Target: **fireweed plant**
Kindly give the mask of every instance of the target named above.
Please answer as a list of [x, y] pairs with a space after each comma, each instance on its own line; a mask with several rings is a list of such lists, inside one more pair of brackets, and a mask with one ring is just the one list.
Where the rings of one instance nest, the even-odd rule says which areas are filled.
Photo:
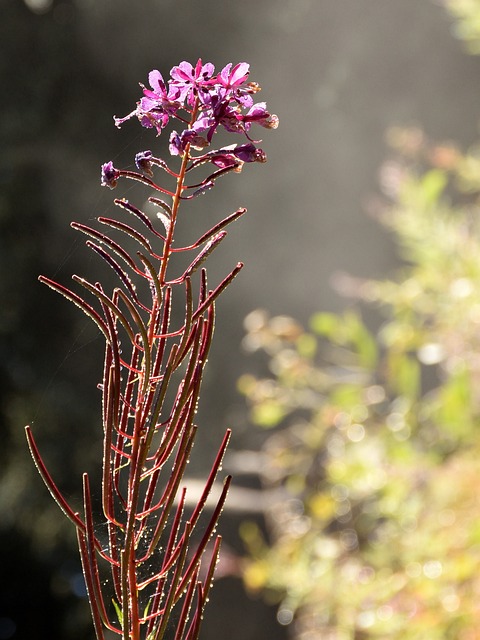
[[[215, 532], [231, 480], [228, 476], [212, 513], [200, 519], [221, 464], [230, 435], [227, 429], [198, 503], [191, 511], [186, 509], [186, 488], [181, 484], [197, 430], [195, 419], [202, 378], [214, 330], [215, 301], [243, 267], [239, 262], [213, 290], [208, 287], [204, 262], [226, 236], [225, 228], [246, 212], [242, 207], [209, 229], [192, 246], [174, 247], [174, 236], [181, 205], [212, 188], [221, 175], [242, 170], [244, 163], [265, 162], [266, 157], [250, 134], [253, 123], [272, 130], [278, 126], [278, 118], [268, 112], [264, 102], [253, 103], [260, 86], [250, 81], [248, 63], [229, 64], [216, 74], [213, 65], [199, 60], [195, 66], [185, 61], [172, 68], [168, 83], [156, 69], [149, 73], [149, 88], [143, 86], [143, 96], [132, 113], [114, 120], [117, 127], [135, 116], [142, 126], [161, 134], [172, 120], [178, 125], [169, 137], [170, 162], [155, 156], [149, 149], [135, 155], [137, 171], [117, 169], [111, 161], [102, 165], [101, 184], [113, 189], [121, 178], [137, 181], [154, 191], [148, 201], [158, 208], [157, 223], [124, 197], [114, 201], [128, 221], [99, 216], [103, 231], [73, 221], [72, 227], [88, 236], [86, 244], [112, 268], [119, 282], [110, 293], [100, 284], [72, 275], [84, 296], [42, 275], [39, 280], [74, 303], [93, 320], [105, 339], [103, 379], [99, 385], [102, 395], [103, 451], [101, 514], [92, 507], [92, 494], [88, 474], [83, 475], [83, 514], [71, 507], [45, 466], [29, 426], [25, 430], [33, 459], [52, 496], [76, 528], [81, 559], [97, 640], [104, 640], [112, 632], [126, 640], [161, 640], [168, 632], [174, 640], [197, 639], [219, 552], [220, 538]], [[242, 137], [241, 143], [212, 149], [213, 135], [222, 129]], [[194, 253], [188, 267], [171, 274], [177, 254]], [[179, 326], [170, 326], [174, 304], [185, 310]], [[165, 175], [175, 188], [160, 186], [154, 174]], [[102, 522], [107, 528], [106, 542], [95, 533]], [[194, 179], [200, 166], [206, 177]]]

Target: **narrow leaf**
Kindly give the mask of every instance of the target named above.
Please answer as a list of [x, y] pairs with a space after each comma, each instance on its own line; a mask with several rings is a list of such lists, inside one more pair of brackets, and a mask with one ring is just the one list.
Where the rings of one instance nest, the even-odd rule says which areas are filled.
[[232, 222], [236, 220], [247, 212], [247, 208], [239, 208], [239, 209], [225, 218], [215, 225], [199, 238], [194, 244], [187, 247], [177, 248], [173, 248], [171, 252], [180, 252], [197, 248], [203, 244], [222, 229]]
[[99, 287], [93, 285], [83, 278], [82, 278], [73, 274], [72, 279], [81, 285], [89, 291], [108, 307], [111, 310], [121, 323], [125, 329], [132, 343], [135, 343], [135, 337], [132, 329], [126, 318], [118, 307], [108, 296], [103, 293]]
[[150, 255], [156, 255], [153, 250], [149, 242], [144, 235], [134, 229], [134, 228], [127, 224], [110, 218], [103, 217], [99, 217], [98, 220], [101, 223], [123, 232], [131, 237], [144, 247], [148, 251]]
[[104, 244], [108, 246], [128, 264], [133, 271], [138, 272], [137, 266], [130, 256], [128, 252], [123, 249], [120, 245], [104, 234], [92, 228], [77, 222], [72, 222], [71, 227], [86, 234]]
[[25, 429], [29, 449], [36, 466], [44, 482], [52, 496], [68, 519], [72, 521], [75, 526], [83, 532], [87, 531], [85, 525], [76, 512], [74, 512], [65, 499], [56, 485], [48, 471], [42, 459], [36, 444], [30, 427], [28, 425]]
[[130, 203], [125, 199], [115, 199], [114, 204], [124, 209], [136, 217], [155, 235], [165, 241], [165, 237], [160, 234], [154, 227], [152, 223], [146, 214], [142, 211]]
[[222, 292], [233, 280], [244, 266], [243, 263], [238, 263], [237, 265], [223, 281], [216, 287], [214, 291], [209, 294], [203, 303], [199, 305], [199, 306], [194, 313], [192, 320], [194, 320], [205, 311], [206, 308], [213, 303], [213, 302]]
[[139, 301], [135, 288], [135, 286], [127, 274], [113, 258], [101, 247], [91, 241], [87, 241], [86, 245], [102, 257], [115, 272], [130, 294], [137, 304], [147, 311], [149, 310]]
[[110, 341], [110, 337], [107, 326], [104, 321], [95, 309], [85, 302], [82, 297], [76, 294], [69, 289], [44, 276], [39, 276], [39, 281], [48, 286], [55, 291], [59, 293], [79, 307], [83, 312], [93, 320], [108, 341]]

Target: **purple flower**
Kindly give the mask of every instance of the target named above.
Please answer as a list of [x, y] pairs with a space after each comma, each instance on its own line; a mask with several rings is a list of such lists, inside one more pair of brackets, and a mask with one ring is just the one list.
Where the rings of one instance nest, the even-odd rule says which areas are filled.
[[185, 151], [187, 144], [189, 144], [196, 149], [202, 149], [208, 145], [208, 141], [203, 137], [198, 134], [196, 130], [192, 129], [188, 129], [179, 134], [175, 131], [171, 132], [169, 143], [169, 150], [172, 155], [178, 155], [182, 156]]
[[204, 157], [209, 159], [213, 164], [221, 168], [238, 166], [239, 164], [255, 162], [266, 162], [266, 155], [263, 150], [256, 148], [253, 143], [247, 143], [242, 145], [230, 145], [209, 153]]
[[232, 168], [240, 166], [244, 162], [242, 162], [236, 157], [234, 153], [219, 150], [210, 154], [210, 161], [216, 166], [220, 168], [226, 168], [230, 167]]
[[160, 100], [160, 101], [169, 99], [167, 88], [162, 75], [158, 70], [152, 70], [149, 74], [148, 78], [152, 91], [143, 86], [144, 95], [156, 101]]
[[233, 68], [231, 63], [225, 66], [217, 77], [217, 92], [225, 99], [234, 100], [244, 108], [252, 107], [253, 101], [251, 94], [261, 90], [257, 83], [247, 83], [249, 72], [249, 64], [244, 62], [236, 64]]
[[115, 123], [118, 128], [127, 120], [134, 116], [138, 118], [142, 126], [149, 128], [156, 128], [159, 135], [168, 123], [170, 117], [175, 115], [177, 111], [181, 106], [178, 100], [180, 93], [176, 88], [168, 89], [159, 70], [152, 70], [149, 75], [150, 90], [141, 84], [144, 95], [137, 104], [137, 108], [132, 112], [123, 118], [115, 118]]
[[169, 150], [171, 155], [177, 155], [181, 156], [183, 154], [184, 150], [180, 136], [176, 131], [172, 131], [170, 135], [169, 142]]
[[127, 115], [121, 118], [116, 117], [115, 115], [114, 117], [115, 127], [120, 128], [122, 124], [133, 117], [137, 115], [137, 109], [134, 110]]
[[[279, 120], [277, 116], [268, 112], [264, 102], [253, 105], [246, 114], [242, 113], [242, 109], [240, 104], [235, 103], [239, 101], [234, 97], [233, 102], [229, 99], [223, 98], [221, 92], [214, 95], [210, 94], [210, 109], [206, 110], [208, 115], [203, 115], [201, 119], [204, 130], [208, 128], [207, 140], [210, 142], [218, 126], [222, 126], [228, 133], [244, 133], [247, 135], [252, 123], [256, 123], [265, 128], [274, 129], [278, 127]], [[196, 129], [197, 124], [193, 124]]]
[[242, 116], [242, 119], [245, 124], [245, 128], [248, 130], [252, 122], [254, 122], [265, 128], [274, 129], [278, 127], [279, 120], [277, 116], [268, 112], [266, 108], [266, 102], [262, 102], [256, 104], [251, 107], [246, 115]]
[[112, 161], [110, 161], [102, 165], [101, 170], [101, 186], [107, 186], [111, 189], [115, 188], [117, 184], [117, 181], [121, 174], [121, 172], [115, 168]]
[[249, 64], [244, 62], [236, 64], [232, 70], [232, 64], [230, 63], [225, 66], [217, 77], [218, 84], [222, 86], [224, 89], [233, 90], [242, 86], [248, 78], [249, 72]]
[[148, 150], [140, 152], [135, 155], [135, 163], [138, 169], [151, 177], [154, 175], [152, 169], [152, 152]]
[[[207, 140], [211, 142], [213, 135], [220, 124], [229, 132], [238, 133], [244, 132], [244, 127], [242, 121], [241, 109], [236, 105], [232, 106], [229, 100], [225, 100], [219, 94], [210, 96], [211, 102], [211, 106], [207, 113], [209, 115], [201, 117], [203, 131], [208, 129]], [[193, 128], [197, 128], [196, 123]]]
[[191, 63], [184, 61], [177, 66], [173, 67], [170, 73], [172, 80], [169, 86], [179, 92], [179, 98], [182, 102], [186, 100], [188, 105], [192, 108], [198, 95], [202, 103], [207, 90], [210, 85], [214, 71], [214, 65], [210, 63], [203, 64], [200, 58], [194, 68]]
[[155, 128], [157, 131], [158, 136], [169, 122], [169, 116], [166, 112], [161, 109], [156, 108], [148, 111], [145, 111], [141, 109], [138, 109], [136, 114], [142, 126], [146, 128]]
[[265, 152], [261, 149], [257, 148], [253, 143], [247, 143], [242, 145], [236, 146], [233, 152], [237, 158], [244, 162], [258, 162], [262, 163], [266, 162], [266, 156]]
[[203, 112], [203, 115], [202, 115], [196, 119], [191, 128], [198, 133], [202, 133], [209, 130], [215, 123], [215, 119], [212, 115], [210, 108], [207, 112]]
[[144, 96], [140, 102], [140, 108], [146, 112], [155, 109], [160, 109], [169, 115], [174, 115], [181, 106], [180, 99], [180, 92], [177, 88], [170, 86], [168, 90], [161, 74], [158, 70], [152, 70], [149, 74], [149, 81], [152, 91], [142, 85]]

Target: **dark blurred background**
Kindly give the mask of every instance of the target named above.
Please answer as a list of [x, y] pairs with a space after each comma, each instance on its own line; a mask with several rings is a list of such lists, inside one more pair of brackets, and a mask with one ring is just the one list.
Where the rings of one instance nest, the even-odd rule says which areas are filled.
[[[262, 437], [248, 423], [243, 402], [235, 390], [236, 378], [254, 365], [241, 350], [242, 319], [257, 306], [305, 320], [316, 310], [337, 310], [345, 303], [332, 291], [332, 277], [340, 270], [367, 277], [381, 275], [397, 263], [390, 241], [378, 224], [365, 214], [365, 204], [376, 189], [377, 171], [386, 153], [384, 133], [391, 125], [422, 125], [429, 136], [466, 143], [476, 137], [480, 75], [480, 60], [464, 55], [460, 44], [452, 38], [449, 18], [440, 4], [427, 0], [138, 0], [0, 0], [0, 305], [0, 575], [0, 640], [42, 638], [72, 640], [93, 638], [72, 529], [50, 499], [29, 458], [22, 428], [31, 423], [55, 478], [75, 505], [80, 501], [81, 472], [97, 468], [101, 442], [97, 382], [101, 369], [102, 347], [96, 332], [82, 314], [36, 281], [39, 273], [67, 282], [72, 272], [91, 274], [99, 267], [69, 226], [70, 220], [87, 221], [109, 210], [112, 194], [99, 186], [99, 165], [112, 158], [118, 166], [129, 166], [136, 151], [165, 143], [133, 122], [116, 131], [111, 116], [130, 112], [152, 67], [167, 73], [173, 64], [201, 57], [220, 68], [228, 62], [250, 61], [252, 78], [264, 88], [261, 97], [281, 119], [277, 132], [262, 132], [269, 163], [246, 168], [241, 176], [229, 176], [199, 204], [185, 231], [192, 239], [213, 222], [242, 204], [250, 214], [230, 230], [229, 238], [211, 261], [211, 282], [218, 280], [240, 259], [247, 266], [219, 304], [216, 336], [198, 419], [203, 431], [190, 472], [201, 478], [227, 425], [234, 428], [232, 451], [256, 449]], [[205, 640], [283, 638], [286, 631], [276, 622], [274, 609], [246, 595], [237, 576], [218, 580], [202, 633]], [[241, 496], [240, 488], [257, 489], [255, 477], [238, 470], [231, 506], [225, 513], [222, 527], [230, 553], [242, 552], [237, 528], [243, 517], [260, 517]]]

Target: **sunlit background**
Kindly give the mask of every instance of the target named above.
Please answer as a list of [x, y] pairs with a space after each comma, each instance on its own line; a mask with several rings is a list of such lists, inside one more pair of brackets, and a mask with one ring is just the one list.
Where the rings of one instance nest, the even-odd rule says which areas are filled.
[[[226, 557], [206, 618], [203, 639], [256, 640], [287, 637], [294, 615], [244, 588], [240, 574], [245, 543], [238, 530], [246, 518], [264, 528], [263, 507], [268, 500], [261, 492], [256, 459], [246, 453], [258, 450], [267, 435], [253, 424], [236, 381], [247, 373], [263, 374], [266, 362], [243, 349], [244, 318], [258, 307], [305, 322], [317, 311], [340, 312], [348, 303], [334, 288], [346, 272], [360, 278], [383, 278], [401, 263], [391, 236], [369, 213], [377, 195], [379, 170], [387, 155], [386, 132], [393, 127], [421, 127], [430, 138], [469, 146], [477, 137], [480, 59], [466, 54], [461, 42], [452, 35], [453, 22], [442, 3], [429, 0], [138, 0], [0, 0], [0, 136], [2, 152], [0, 162], [0, 372], [1, 378], [0, 515], [0, 640], [43, 638], [69, 640], [93, 639], [73, 533], [36, 475], [24, 441], [23, 426], [31, 423], [57, 480], [74, 502], [80, 500], [81, 472], [96, 469], [101, 445], [97, 383], [102, 364], [97, 333], [82, 315], [37, 282], [40, 273], [66, 282], [72, 272], [91, 274], [98, 266], [68, 224], [73, 219], [84, 222], [108, 211], [112, 195], [100, 187], [100, 164], [112, 159], [120, 166], [129, 166], [136, 151], [157, 144], [161, 155], [166, 142], [130, 121], [118, 132], [111, 116], [129, 113], [151, 68], [165, 72], [182, 60], [214, 62], [217, 69], [229, 62], [248, 61], [270, 110], [281, 118], [277, 132], [262, 132], [269, 163], [245, 168], [241, 176], [228, 176], [206, 197], [185, 226], [190, 237], [241, 205], [250, 213], [233, 227], [210, 267], [212, 282], [220, 278], [241, 259], [247, 266], [218, 305], [217, 330], [199, 414], [203, 434], [189, 469], [194, 478], [201, 478], [227, 425], [234, 429], [230, 462], [236, 480], [223, 521]], [[332, 640], [370, 636], [304, 635]], [[250, 316], [249, 330], [254, 330], [262, 316]], [[364, 437], [354, 430], [352, 441]]]

